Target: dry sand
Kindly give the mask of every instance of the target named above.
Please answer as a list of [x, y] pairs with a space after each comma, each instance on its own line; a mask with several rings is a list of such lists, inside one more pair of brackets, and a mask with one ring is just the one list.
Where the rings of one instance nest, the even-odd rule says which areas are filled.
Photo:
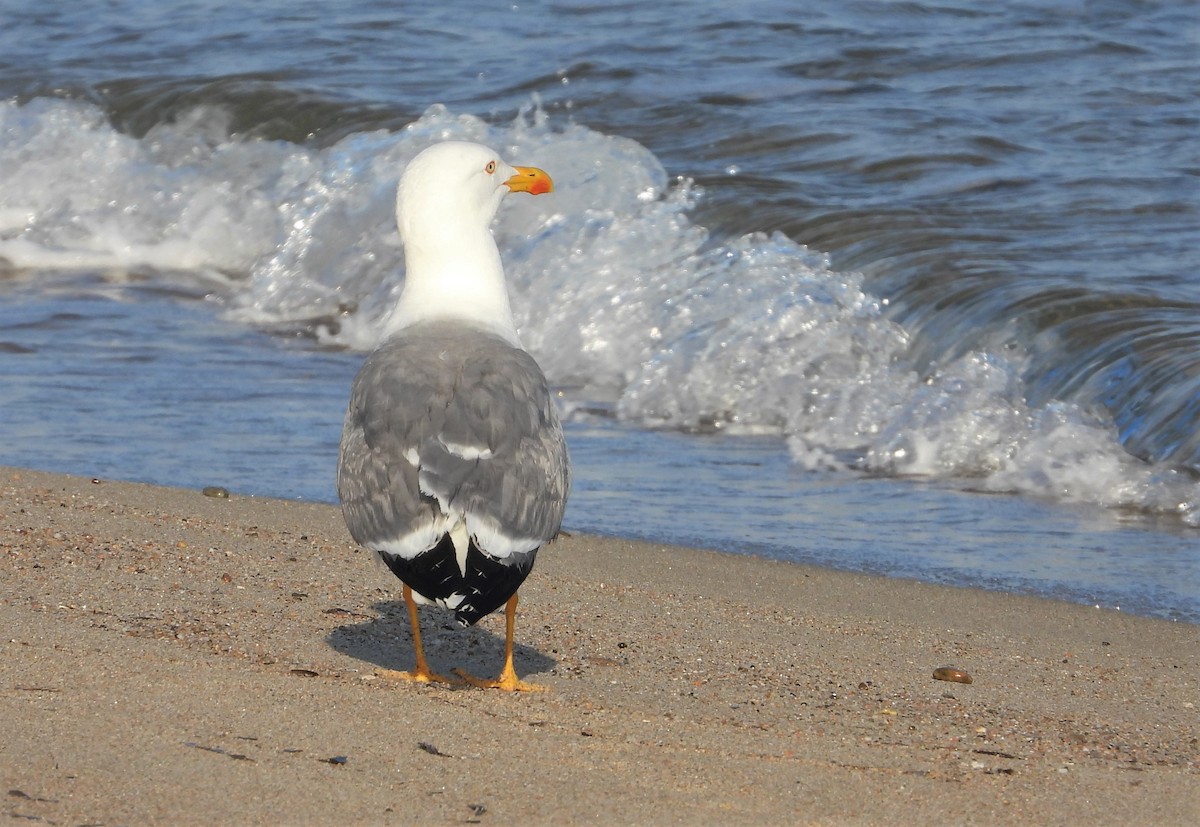
[[[0, 768], [4, 812], [18, 824], [475, 824], [1200, 824], [1200, 628], [1048, 601], [863, 576], [730, 555], [583, 536], [566, 537], [544, 551], [521, 596], [517, 672], [548, 689], [536, 694], [410, 685], [375, 677], [375, 669], [410, 666], [410, 637], [396, 579], [350, 541], [333, 506], [238, 498], [0, 468]], [[490, 675], [499, 669], [503, 630], [499, 615], [463, 632], [430, 609], [424, 615], [431, 666]], [[932, 680], [934, 669], [949, 664], [972, 674], [971, 685]]]

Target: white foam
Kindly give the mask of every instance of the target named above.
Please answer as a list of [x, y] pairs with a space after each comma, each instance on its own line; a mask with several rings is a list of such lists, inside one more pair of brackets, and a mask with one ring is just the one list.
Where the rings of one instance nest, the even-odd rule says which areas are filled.
[[256, 164], [233, 144], [210, 147], [199, 134], [185, 134], [183, 126], [160, 128], [140, 141], [114, 130], [93, 106], [77, 102], [37, 99], [26, 106], [0, 102], [0, 216], [0, 255], [16, 268], [40, 269], [119, 268], [150, 268], [245, 273], [257, 256], [267, 253], [275, 243], [272, 202], [262, 186], [279, 163]]
[[909, 358], [909, 338], [857, 274], [832, 271], [825, 259], [782, 235], [716, 239], [689, 218], [700, 192], [688, 181], [672, 179], [649, 149], [578, 125], [551, 125], [539, 111], [498, 126], [436, 106], [401, 132], [355, 133], [329, 148], [230, 138], [221, 111], [201, 108], [139, 140], [114, 130], [90, 104], [39, 99], [27, 104], [0, 103], [0, 257], [17, 269], [136, 269], [205, 275], [227, 316], [252, 326], [312, 327], [325, 342], [366, 351], [379, 342], [382, 320], [402, 285], [402, 258], [393, 213], [395, 183], [406, 161], [433, 141], [451, 138], [488, 142], [514, 162], [542, 166], [556, 179], [553, 196], [507, 198], [496, 226], [521, 337], [552, 379], [567, 390], [567, 408], [599, 402], [627, 421], [648, 426], [782, 434], [801, 468], [858, 468], [875, 473], [969, 479], [976, 488], [1178, 513], [1189, 524], [1200, 524], [1200, 490], [1189, 476], [1139, 462], [1122, 449], [1107, 413], [1065, 401], [1038, 408], [1025, 402], [1020, 352], [971, 352], [919, 375]]

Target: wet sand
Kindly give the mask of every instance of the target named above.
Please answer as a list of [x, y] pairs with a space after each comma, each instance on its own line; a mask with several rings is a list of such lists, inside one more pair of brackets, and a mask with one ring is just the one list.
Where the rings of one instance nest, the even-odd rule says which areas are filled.
[[[1200, 627], [1037, 599], [857, 575], [733, 555], [584, 536], [567, 536], [545, 550], [520, 596], [517, 672], [547, 691], [526, 694], [398, 683], [375, 672], [411, 666], [411, 641], [397, 580], [349, 539], [334, 507], [151, 487], [0, 468], [0, 767], [6, 816], [29, 824], [509, 824], [1193, 824], [1200, 818]], [[498, 615], [462, 632], [434, 609], [422, 614], [431, 666], [492, 675], [500, 666], [504, 619]], [[943, 665], [969, 672], [971, 684], [932, 679]]]

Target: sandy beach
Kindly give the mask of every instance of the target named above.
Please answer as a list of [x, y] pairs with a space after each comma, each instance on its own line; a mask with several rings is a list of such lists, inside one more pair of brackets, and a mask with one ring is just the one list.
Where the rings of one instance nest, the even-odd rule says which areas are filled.
[[[0, 468], [0, 647], [0, 757], [5, 813], [14, 823], [77, 824], [685, 824], [1194, 824], [1200, 816], [1200, 628], [1051, 601], [856, 575], [719, 553], [575, 535], [546, 548], [523, 591], [517, 630], [517, 672], [547, 691], [521, 694], [394, 682], [375, 673], [411, 665], [411, 640], [397, 580], [350, 540], [334, 507], [145, 486]], [[500, 666], [504, 620], [497, 615], [464, 632], [430, 609], [423, 615], [430, 665], [490, 676]], [[934, 669], [948, 666], [970, 673], [971, 684], [933, 679]]]

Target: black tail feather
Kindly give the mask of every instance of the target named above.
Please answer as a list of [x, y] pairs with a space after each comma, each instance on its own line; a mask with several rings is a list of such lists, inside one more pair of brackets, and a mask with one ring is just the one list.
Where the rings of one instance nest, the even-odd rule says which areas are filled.
[[380, 554], [391, 571], [415, 592], [430, 600], [445, 600], [455, 595], [465, 595], [464, 599], [455, 612], [456, 620], [465, 627], [473, 625], [483, 617], [497, 610], [517, 591], [532, 569], [537, 550], [502, 560], [487, 556], [471, 538], [466, 561], [466, 576], [459, 570], [451, 537], [447, 533], [433, 548], [410, 559], [387, 553]]

